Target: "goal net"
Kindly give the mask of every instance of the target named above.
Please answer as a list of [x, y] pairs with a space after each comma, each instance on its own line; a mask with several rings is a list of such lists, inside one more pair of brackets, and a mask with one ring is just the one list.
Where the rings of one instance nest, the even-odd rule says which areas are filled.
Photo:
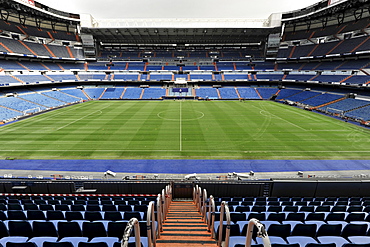
[[325, 111], [328, 114], [335, 115], [333, 116], [343, 117], [344, 115], [344, 110], [342, 110], [334, 108], [327, 107]]
[[32, 113], [40, 112], [41, 110], [41, 108], [39, 107], [34, 107], [36, 108], [32, 108], [24, 110], [23, 113], [24, 117], [26, 115], [34, 114]]

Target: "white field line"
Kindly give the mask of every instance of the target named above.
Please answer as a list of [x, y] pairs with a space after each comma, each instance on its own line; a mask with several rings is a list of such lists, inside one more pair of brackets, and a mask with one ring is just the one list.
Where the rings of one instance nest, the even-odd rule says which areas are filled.
[[64, 128], [72, 124], [85, 118], [98, 112], [100, 112], [101, 115], [102, 111], [103, 110], [111, 106], [109, 105], [103, 108], [93, 112], [73, 121], [63, 126], [56, 129], [57, 130], [63, 129]]
[[270, 115], [282, 120], [300, 129], [304, 131], [308, 131], [306, 129], [289, 121], [278, 116], [274, 114], [273, 114], [270, 112], [255, 106], [252, 106], [260, 110], [260, 114], [263, 115], [264, 115], [263, 112], [265, 112]]
[[[346, 124], [344, 124], [344, 122], [339, 120], [337, 121], [330, 121], [334, 119], [324, 115], [318, 114], [312, 115], [314, 116], [309, 116], [294, 110], [290, 108], [284, 108], [284, 110], [288, 111], [297, 115], [301, 116], [305, 118], [311, 119], [315, 121], [324, 122], [328, 123], [331, 125], [335, 124], [336, 125], [342, 128], [344, 128], [348, 129], [352, 127], [354, 127], [353, 126]], [[283, 108], [278, 105], [280, 104], [271, 104], [273, 105], [271, 106]], [[314, 130], [309, 130], [312, 131]], [[324, 131], [326, 130], [321, 130]], [[318, 131], [317, 129], [316, 131]]]
[[180, 132], [179, 135], [179, 148], [180, 150], [178, 151], [182, 151], [182, 104], [180, 100], [180, 109], [179, 113], [180, 111], [179, 123], [180, 121], [179, 126], [180, 124], [179, 129], [180, 127], [179, 132]]
[[[53, 152], [177, 152], [180, 150], [149, 150], [151, 149], [145, 150], [146, 149], [140, 150], [129, 150], [125, 149], [109, 150], [94, 150], [86, 149], [88, 150], [82, 149], [65, 150], [59, 149], [55, 150], [49, 149], [51, 150], [45, 149], [41, 150], [25, 149], [17, 149], [9, 150], [1, 149], [0, 152], [26, 152], [30, 151], [35, 152], [46, 152], [44, 151]], [[264, 151], [260, 150], [254, 151], [247, 151], [239, 150], [241, 151], [233, 150], [190, 150], [190, 151], [196, 153], [213, 151], [211, 152], [216, 152], [243, 153], [277, 153], [275, 152], [284, 153], [290, 153], [303, 152], [299, 150], [296, 151], [288, 150], [282, 150]], [[341, 151], [335, 151], [335, 153], [370, 153], [370, 150], [356, 151], [352, 150], [348, 151], [343, 150]], [[333, 151], [331, 150], [327, 150], [315, 151], [309, 150], [311, 151], [303, 151], [306, 153], [333, 153]]]
[[[28, 125], [30, 125], [38, 122], [47, 120], [66, 113], [67, 112], [72, 111], [77, 109], [75, 108], [80, 108], [84, 106], [84, 104], [80, 104], [80, 105], [71, 108], [64, 111], [60, 111], [54, 114], [51, 114], [52, 113], [56, 112], [54, 111], [50, 112], [50, 115], [50, 116], [40, 118], [40, 116], [43, 116], [43, 114], [35, 116], [32, 117], [28, 119], [28, 121], [24, 124], [20, 126], [3, 130], [2, 131], [3, 133], [16, 131], [16, 130], [25, 128]], [[0, 126], [2, 128], [9, 127], [7, 126], [12, 126], [13, 124], [9, 124], [11, 125], [6, 125], [2, 127]], [[14, 124], [17, 123], [19, 123], [20, 122], [15, 122]]]

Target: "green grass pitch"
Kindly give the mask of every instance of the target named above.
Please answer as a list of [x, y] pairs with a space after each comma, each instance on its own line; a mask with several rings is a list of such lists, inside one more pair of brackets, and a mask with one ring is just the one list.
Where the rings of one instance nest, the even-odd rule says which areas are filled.
[[269, 101], [158, 101], [91, 101], [84, 103], [48, 112], [1, 127], [1, 139], [3, 144], [0, 153], [0, 158], [13, 157], [19, 159], [370, 159], [370, 132], [363, 128], [312, 112]]

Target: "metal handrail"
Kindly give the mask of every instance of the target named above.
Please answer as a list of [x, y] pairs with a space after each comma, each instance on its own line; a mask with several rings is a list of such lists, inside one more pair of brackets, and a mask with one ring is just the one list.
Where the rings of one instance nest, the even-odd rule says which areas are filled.
[[257, 237], [258, 237], [262, 238], [264, 247], [271, 247], [271, 245], [266, 229], [265, 231], [265, 226], [258, 220], [254, 218], [253, 218], [251, 219], [250, 219], [248, 224], [246, 238], [246, 242], [245, 246], [248, 247], [250, 247], [253, 233], [254, 226], [258, 227], [257, 228]]
[[198, 187], [198, 185], [195, 185], [193, 188], [193, 201], [196, 202], [196, 195]]
[[155, 219], [154, 204], [156, 204], [152, 201], [151, 201], [148, 206], [147, 217], [147, 225], [146, 223], [147, 229], [147, 233], [148, 245], [149, 247], [153, 246], [155, 247], [156, 245], [156, 232]]
[[203, 189], [202, 199], [202, 203], [201, 207], [202, 211], [201, 212], [204, 222], [206, 223], [207, 219], [206, 221], [207, 216], [206, 218], [207, 206], [207, 190], [205, 189]]
[[162, 189], [161, 197], [162, 211], [162, 216], [163, 220], [165, 219], [165, 215], [166, 209], [165, 210], [166, 206], [166, 198], [165, 189]]
[[161, 194], [158, 194], [157, 199], [157, 214], [158, 230], [158, 237], [157, 235], [158, 239], [160, 237], [160, 233], [163, 231], [163, 227], [162, 227], [164, 219], [163, 221], [163, 216], [162, 212], [163, 212], [162, 206], [163, 208], [161, 197], [162, 199]]
[[193, 201], [196, 206], [196, 207], [199, 211], [198, 204], [199, 188], [199, 187], [200, 186], [196, 185], [193, 187]]
[[225, 241], [224, 246], [228, 246], [229, 245], [230, 229], [230, 224], [231, 220], [230, 213], [228, 205], [228, 203], [222, 200], [221, 205], [220, 218], [220, 222], [218, 230], [219, 230], [218, 242], [218, 246], [221, 247], [222, 241], [223, 226], [223, 222], [224, 214], [226, 215], [227, 224], [226, 226]]
[[168, 199], [167, 208], [167, 212], [169, 207], [169, 206], [172, 201], [172, 185], [167, 185], [167, 190], [168, 188], [167, 193], [167, 201]]
[[[169, 206], [172, 200], [172, 192], [171, 185], [168, 185], [164, 188], [166, 189], [162, 189], [162, 193], [158, 195], [157, 200], [157, 212], [159, 212], [160, 210], [161, 218], [158, 217], [158, 219], [161, 219], [161, 223], [163, 223], [166, 218]], [[162, 226], [159, 227], [160, 231], [162, 231]]]
[[195, 185], [193, 189], [193, 201], [196, 206], [197, 209], [205, 223], [207, 222], [206, 211], [207, 213], [207, 192], [204, 188], [202, 192], [202, 188], [197, 185]]
[[126, 247], [128, 246], [129, 238], [131, 234], [133, 228], [134, 228], [135, 238], [135, 247], [139, 247], [141, 246], [140, 235], [140, 229], [139, 222], [137, 218], [131, 218], [127, 224], [125, 229], [121, 243], [121, 247]]
[[214, 198], [211, 194], [209, 199], [208, 206], [208, 210], [207, 225], [208, 231], [212, 233], [211, 234], [212, 238], [214, 238], [214, 231], [215, 213], [215, 205]]
[[165, 220], [166, 219], [169, 207], [170, 204], [172, 200], [172, 189], [171, 185], [167, 185], [163, 191], [162, 189], [162, 203], [164, 204], [162, 209], [163, 216], [163, 220]]
[[196, 195], [196, 201], [195, 201], [198, 212], [202, 213], [200, 212], [202, 212], [201, 209], [201, 203], [202, 193], [201, 186], [200, 188], [197, 184], [196, 188], [197, 186]]

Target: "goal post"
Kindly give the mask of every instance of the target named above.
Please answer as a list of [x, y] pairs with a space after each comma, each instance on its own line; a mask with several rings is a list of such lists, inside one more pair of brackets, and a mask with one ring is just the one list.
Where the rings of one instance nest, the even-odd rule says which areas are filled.
[[41, 109], [40, 107], [37, 107], [33, 108], [27, 109], [22, 112], [24, 116], [29, 115], [34, 113], [42, 111], [41, 110]]
[[344, 115], [344, 110], [342, 110], [334, 108], [327, 107], [325, 110], [326, 113], [329, 114], [340, 117], [343, 117]]

